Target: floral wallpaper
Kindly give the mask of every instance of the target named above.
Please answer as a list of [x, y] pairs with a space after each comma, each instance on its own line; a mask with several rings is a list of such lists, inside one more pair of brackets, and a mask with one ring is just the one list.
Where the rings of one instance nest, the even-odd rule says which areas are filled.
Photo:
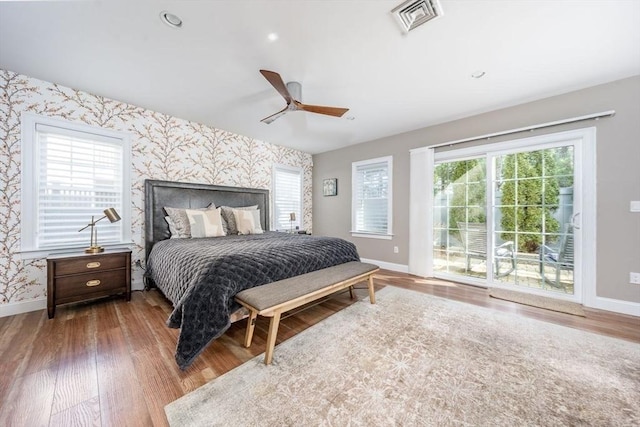
[[[46, 263], [44, 259], [23, 260], [20, 254], [20, 211], [21, 113], [25, 111], [130, 133], [132, 137], [132, 233], [136, 245], [131, 258], [144, 262], [144, 195], [144, 179], [154, 179], [270, 189], [273, 163], [301, 167], [304, 172], [303, 194], [304, 200], [303, 226], [310, 230], [312, 222], [312, 158], [311, 154], [257, 140], [102, 97], [64, 87], [0, 69], [0, 305], [43, 298], [46, 293]], [[143, 271], [134, 265], [132, 272], [134, 281], [140, 283]]]

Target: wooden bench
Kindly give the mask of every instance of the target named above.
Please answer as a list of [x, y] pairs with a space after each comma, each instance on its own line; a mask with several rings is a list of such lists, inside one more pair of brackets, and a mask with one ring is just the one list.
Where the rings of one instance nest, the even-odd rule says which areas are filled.
[[375, 304], [375, 297], [373, 283], [373, 274], [379, 270], [377, 265], [353, 261], [342, 264], [245, 290], [237, 294], [235, 299], [250, 311], [245, 337], [244, 347], [250, 347], [254, 331], [257, 316], [271, 317], [268, 333], [264, 363], [271, 364], [279, 324], [282, 313], [296, 308], [346, 288], [351, 288], [354, 284], [368, 279], [368, 290], [371, 304]]

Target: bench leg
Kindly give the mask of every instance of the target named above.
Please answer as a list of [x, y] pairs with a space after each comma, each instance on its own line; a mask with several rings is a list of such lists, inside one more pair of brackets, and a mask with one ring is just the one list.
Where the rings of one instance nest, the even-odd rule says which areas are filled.
[[351, 286], [349, 288], [350, 297], [351, 299], [355, 299], [354, 288], [355, 287]]
[[373, 274], [370, 274], [368, 278], [368, 288], [370, 300], [371, 304], [375, 304], [376, 301], [375, 296], [373, 278]]
[[271, 364], [278, 330], [281, 314], [280, 312], [276, 312], [270, 321], [266, 347], [264, 363], [267, 365]]
[[252, 339], [255, 327], [255, 324], [257, 316], [257, 312], [255, 311], [250, 311], [250, 314], [247, 320], [247, 326], [245, 336], [244, 347], [249, 348], [252, 342]]

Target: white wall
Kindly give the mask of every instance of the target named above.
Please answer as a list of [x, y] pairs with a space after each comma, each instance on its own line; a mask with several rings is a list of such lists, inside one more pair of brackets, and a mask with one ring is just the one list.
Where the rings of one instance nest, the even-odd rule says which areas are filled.
[[[629, 284], [629, 271], [640, 272], [640, 214], [629, 212], [630, 200], [640, 200], [640, 76], [629, 78], [553, 97], [384, 138], [313, 156], [314, 202], [314, 233], [341, 237], [354, 242], [363, 258], [407, 266], [409, 254], [409, 150], [450, 141], [605, 111], [616, 110], [616, 116], [589, 122], [555, 127], [537, 131], [536, 135], [591, 126], [597, 127], [597, 254], [597, 297], [640, 304], [640, 286]], [[352, 238], [350, 234], [351, 196], [351, 162], [393, 155], [394, 168], [393, 199], [394, 236], [392, 240]], [[324, 178], [338, 178], [339, 196], [323, 198], [321, 184]], [[490, 139], [490, 143], [530, 136], [530, 133]], [[488, 141], [477, 141], [469, 145], [483, 144]], [[396, 245], [400, 253], [393, 253]]]

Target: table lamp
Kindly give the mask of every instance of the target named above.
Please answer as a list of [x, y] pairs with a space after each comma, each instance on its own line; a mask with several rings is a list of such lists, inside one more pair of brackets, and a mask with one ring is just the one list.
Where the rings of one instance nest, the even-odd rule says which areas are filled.
[[111, 223], [117, 222], [121, 219], [115, 208], [108, 208], [103, 211], [104, 212], [104, 216], [94, 221], [94, 216], [91, 217], [91, 222], [86, 226], [79, 230], [80, 232], [91, 226], [91, 232], [90, 247], [85, 249], [85, 253], [99, 253], [104, 251], [103, 247], [98, 246], [97, 241], [97, 231], [95, 228], [96, 223], [105, 218], [108, 218]]
[[293, 211], [291, 214], [290, 212], [290, 232], [293, 233], [293, 223], [296, 219], [296, 215]]

